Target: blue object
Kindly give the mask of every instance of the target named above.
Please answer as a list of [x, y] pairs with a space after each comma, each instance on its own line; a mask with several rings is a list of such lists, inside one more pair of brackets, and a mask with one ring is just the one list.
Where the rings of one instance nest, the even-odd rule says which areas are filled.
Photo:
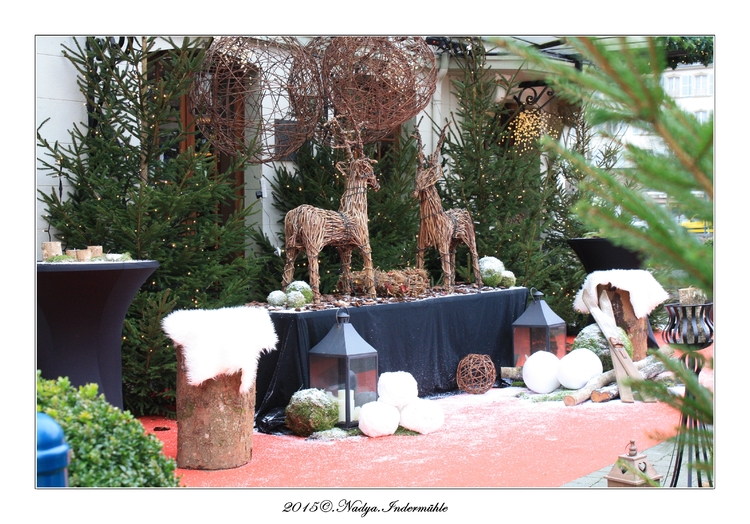
[[64, 441], [64, 433], [60, 425], [51, 417], [45, 413], [37, 412], [37, 487], [68, 487], [67, 470], [69, 464], [70, 446]]

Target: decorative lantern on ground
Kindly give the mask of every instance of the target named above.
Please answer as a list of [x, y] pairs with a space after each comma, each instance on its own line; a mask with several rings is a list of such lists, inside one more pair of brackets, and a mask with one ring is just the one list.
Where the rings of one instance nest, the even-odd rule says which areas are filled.
[[620, 455], [609, 474], [605, 476], [608, 483], [608, 487], [650, 487], [651, 485], [647, 479], [657, 482], [662, 478], [655, 470], [647, 458], [645, 454], [639, 454], [635, 445], [635, 441], [631, 439], [629, 450], [627, 454]]
[[530, 291], [532, 298], [532, 302], [526, 310], [513, 324], [514, 365], [520, 368], [530, 355], [540, 350], [551, 352], [561, 359], [566, 353], [566, 325], [564, 320], [555, 313], [551, 309], [542, 298], [544, 294], [533, 288]]
[[320, 342], [309, 351], [309, 375], [310, 387], [322, 389], [339, 403], [339, 426], [350, 428], [358, 425], [359, 411], [364, 404], [377, 400], [378, 359], [376, 350], [359, 335], [349, 321], [349, 313], [343, 308], [338, 310], [336, 318], [337, 322]]

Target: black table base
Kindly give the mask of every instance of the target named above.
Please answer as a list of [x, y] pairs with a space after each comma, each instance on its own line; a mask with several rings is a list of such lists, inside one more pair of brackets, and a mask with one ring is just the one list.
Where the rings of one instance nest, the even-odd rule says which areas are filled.
[[44, 378], [54, 380], [60, 377], [68, 377], [74, 386], [96, 383], [108, 402], [123, 409], [121, 352], [123, 323], [128, 309], [139, 288], [159, 265], [156, 261], [128, 262], [60, 263], [37, 263], [37, 367]]
[[[404, 371], [413, 375], [418, 384], [420, 397], [455, 390], [457, 366], [461, 359], [471, 353], [488, 354], [497, 368], [513, 366], [512, 324], [525, 310], [528, 293], [526, 287], [461, 295], [454, 295], [417, 301], [349, 308], [350, 322], [359, 334], [378, 351], [378, 373]], [[262, 422], [272, 412], [285, 408], [293, 394], [300, 389], [309, 387], [308, 366], [308, 353], [329, 331], [336, 322], [336, 309], [309, 312], [272, 312], [271, 316], [279, 339], [276, 351], [265, 354], [260, 358], [257, 381], [257, 401], [256, 424], [259, 430], [271, 432]]]

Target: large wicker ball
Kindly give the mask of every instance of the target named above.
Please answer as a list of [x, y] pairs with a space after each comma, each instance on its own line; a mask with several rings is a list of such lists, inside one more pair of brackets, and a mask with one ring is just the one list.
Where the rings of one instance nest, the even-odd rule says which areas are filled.
[[259, 163], [285, 159], [299, 148], [303, 142], [312, 137], [321, 118], [324, 102], [319, 79], [319, 69], [309, 50], [292, 37], [270, 38], [257, 38], [246, 36], [222, 36], [214, 39], [207, 50], [201, 71], [196, 75], [190, 94], [194, 107], [197, 125], [201, 132], [219, 151], [232, 155], [251, 146], [257, 146], [252, 161]]
[[421, 37], [341, 36], [330, 39], [321, 64], [321, 74], [327, 95], [337, 112], [345, 115], [364, 130], [366, 143], [386, 134], [396, 126], [416, 116], [429, 102], [436, 87], [437, 69], [434, 53]]
[[288, 428], [297, 435], [306, 437], [315, 432], [333, 429], [339, 420], [338, 403], [326, 394], [323, 390], [312, 388], [298, 391], [292, 396], [285, 410], [286, 417], [285, 421]]
[[457, 370], [457, 374], [456, 378], [459, 389], [465, 392], [473, 394], [482, 394], [489, 390], [494, 385], [497, 376], [494, 364], [488, 355], [478, 354], [469, 354], [460, 361]]

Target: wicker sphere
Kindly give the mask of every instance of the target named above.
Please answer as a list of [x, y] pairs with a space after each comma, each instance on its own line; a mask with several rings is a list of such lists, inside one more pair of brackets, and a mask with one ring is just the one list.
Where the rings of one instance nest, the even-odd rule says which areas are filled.
[[459, 389], [467, 393], [476, 394], [482, 394], [491, 389], [496, 380], [497, 376], [495, 367], [491, 359], [488, 355], [478, 354], [469, 354], [460, 361], [457, 370], [457, 374], [456, 378]]
[[232, 155], [254, 144], [258, 146], [253, 161], [260, 163], [282, 159], [297, 150], [304, 141], [312, 137], [321, 117], [323, 98], [319, 80], [318, 65], [307, 48], [291, 38], [265, 39], [237, 36], [227, 36], [214, 39], [207, 51], [202, 69], [197, 75], [190, 94], [196, 117], [196, 124], [202, 133], [219, 151]]
[[422, 38], [407, 37], [343, 36], [333, 38], [326, 48], [321, 65], [321, 76], [326, 93], [337, 113], [346, 115], [361, 128], [366, 143], [384, 136], [394, 128], [418, 114], [428, 103], [436, 87], [437, 70], [434, 53]]

